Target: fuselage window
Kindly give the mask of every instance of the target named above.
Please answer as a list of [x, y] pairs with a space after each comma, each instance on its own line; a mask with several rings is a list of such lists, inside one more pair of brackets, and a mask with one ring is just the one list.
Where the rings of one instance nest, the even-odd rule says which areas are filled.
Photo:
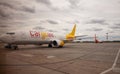
[[11, 35], [14, 35], [16, 33], [12, 32], [9, 32], [5, 34]]

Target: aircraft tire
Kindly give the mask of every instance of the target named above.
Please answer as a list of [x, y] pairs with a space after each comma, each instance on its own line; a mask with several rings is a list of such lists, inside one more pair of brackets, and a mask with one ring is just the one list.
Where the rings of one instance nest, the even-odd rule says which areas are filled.
[[12, 48], [10, 44], [9, 44], [3, 47], [10, 49]]
[[48, 47], [52, 47], [52, 44], [48, 44]]
[[64, 46], [60, 46], [57, 48], [62, 48]]
[[14, 51], [15, 50], [19, 49], [18, 48], [17, 44], [16, 46], [13, 46]]

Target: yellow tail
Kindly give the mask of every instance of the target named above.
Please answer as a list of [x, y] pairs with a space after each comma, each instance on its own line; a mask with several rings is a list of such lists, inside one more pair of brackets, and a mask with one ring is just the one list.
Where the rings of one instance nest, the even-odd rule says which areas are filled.
[[76, 24], [75, 24], [71, 32], [72, 33], [70, 33], [66, 35], [66, 39], [73, 39], [75, 36], [76, 28]]

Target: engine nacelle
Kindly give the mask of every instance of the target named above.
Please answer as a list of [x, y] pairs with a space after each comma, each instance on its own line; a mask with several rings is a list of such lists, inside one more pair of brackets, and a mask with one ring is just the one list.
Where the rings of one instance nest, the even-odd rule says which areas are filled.
[[52, 42], [55, 47], [63, 47], [64, 43], [64, 41], [60, 40], [55, 40]]

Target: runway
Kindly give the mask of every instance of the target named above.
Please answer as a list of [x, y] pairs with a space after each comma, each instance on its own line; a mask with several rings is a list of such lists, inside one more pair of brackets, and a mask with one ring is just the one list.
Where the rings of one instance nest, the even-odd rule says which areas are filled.
[[42, 46], [28, 45], [23, 45], [19, 46], [19, 50], [6, 49], [2, 46], [5, 45], [1, 43], [0, 46], [0, 74], [120, 74], [120, 43], [97, 43], [99, 44], [93, 43], [72, 43], [64, 44], [66, 45], [62, 48], [48, 48], [47, 45]]

